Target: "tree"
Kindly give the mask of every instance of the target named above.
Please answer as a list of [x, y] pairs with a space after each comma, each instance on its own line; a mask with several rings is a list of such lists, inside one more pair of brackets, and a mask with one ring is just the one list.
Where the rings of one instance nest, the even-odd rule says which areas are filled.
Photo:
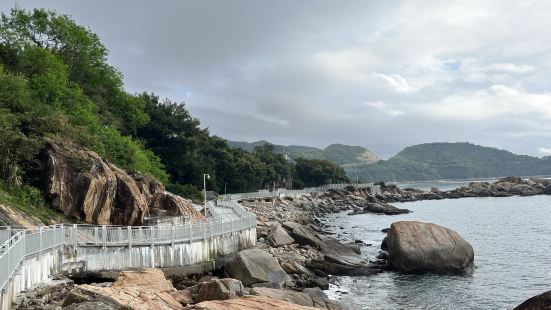
[[344, 170], [330, 162], [325, 160], [299, 158], [296, 161], [296, 169], [295, 184], [300, 187], [313, 187], [331, 183], [337, 183], [350, 182]]

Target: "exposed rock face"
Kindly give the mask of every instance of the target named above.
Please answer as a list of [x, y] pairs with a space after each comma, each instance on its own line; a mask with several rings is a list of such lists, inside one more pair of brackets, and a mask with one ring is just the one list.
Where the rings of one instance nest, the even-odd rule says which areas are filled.
[[392, 224], [387, 236], [387, 242], [389, 254], [389, 262], [392, 267], [397, 270], [410, 273], [430, 272], [437, 273], [467, 273], [472, 272], [474, 265], [474, 252], [472, 246], [453, 230], [435, 224], [410, 221], [400, 221]]
[[207, 309], [210, 310], [281, 310], [314, 310], [317, 308], [296, 305], [285, 301], [258, 296], [245, 296], [240, 298], [223, 301], [207, 301], [184, 308], [185, 309], [194, 310], [192, 309], [203, 310]]
[[103, 159], [96, 153], [87, 149], [73, 146], [62, 146], [49, 143], [43, 153], [45, 158], [44, 181], [44, 192], [54, 206], [66, 215], [75, 217], [88, 223], [122, 225], [141, 225], [145, 216], [150, 215], [149, 206], [158, 214], [181, 215], [189, 215], [196, 220], [203, 219], [202, 215], [193, 208], [182, 198], [165, 192], [163, 186], [150, 178], [139, 176], [133, 177], [121, 169]]
[[247, 249], [239, 252], [227, 263], [224, 270], [229, 277], [239, 280], [246, 286], [265, 286], [281, 288], [283, 285], [289, 278], [276, 259], [268, 253], [259, 249]]
[[512, 310], [551, 310], [551, 291], [548, 291], [533, 297], [527, 300]]
[[70, 307], [74, 309], [86, 309], [95, 304], [104, 308], [142, 310], [157, 309], [182, 309], [183, 307], [176, 299], [177, 293], [170, 282], [165, 278], [163, 273], [158, 269], [148, 269], [141, 271], [134, 271], [122, 272], [116, 282], [111, 287], [103, 287], [84, 284], [77, 287], [70, 292], [63, 303], [62, 307]]
[[19, 211], [4, 205], [0, 204], [0, 226], [10, 226], [14, 228], [31, 228], [44, 224], [38, 219], [30, 216]]

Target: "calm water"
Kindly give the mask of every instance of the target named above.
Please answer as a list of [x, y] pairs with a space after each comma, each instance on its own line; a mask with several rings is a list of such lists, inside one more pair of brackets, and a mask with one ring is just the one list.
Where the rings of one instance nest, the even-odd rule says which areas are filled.
[[365, 245], [362, 249], [364, 256], [372, 259], [378, 253], [379, 245], [385, 235], [379, 231], [398, 220], [416, 220], [435, 223], [454, 229], [474, 247], [476, 270], [472, 276], [403, 275], [392, 272], [386, 272], [372, 277], [334, 277], [330, 297], [339, 299], [343, 302], [364, 309], [510, 309], [532, 296], [551, 289], [551, 196], [535, 196], [530, 197], [488, 198], [469, 198], [454, 200], [424, 201], [396, 204], [394, 205], [412, 210], [410, 214], [394, 216], [368, 214], [349, 216], [344, 213], [331, 215], [328, 219], [339, 233], [339, 238], [346, 240], [357, 238], [373, 244], [372, 248]]

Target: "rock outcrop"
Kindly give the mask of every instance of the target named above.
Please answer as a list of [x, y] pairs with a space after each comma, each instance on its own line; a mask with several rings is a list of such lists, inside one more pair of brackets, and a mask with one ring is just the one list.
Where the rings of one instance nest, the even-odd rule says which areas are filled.
[[551, 290], [549, 291], [548, 291], [528, 299], [524, 302], [513, 309], [514, 310], [551, 310]]
[[189, 306], [183, 309], [190, 310], [206, 310], [204, 309], [213, 310], [316, 310], [316, 308], [297, 305], [286, 301], [258, 296], [245, 296], [240, 298], [223, 301], [207, 301], [194, 305]]
[[177, 293], [170, 282], [165, 277], [161, 270], [157, 269], [147, 269], [142, 271], [126, 271], [122, 272], [116, 282], [111, 286], [97, 286], [85, 284], [77, 287], [70, 291], [63, 303], [61, 307], [70, 307], [74, 309], [83, 308], [80, 306], [100, 304], [104, 307], [111, 307], [115, 309], [147, 310], [154, 309], [181, 309], [184, 307], [176, 300]]
[[145, 217], [151, 214], [156, 215], [183, 215], [190, 216], [195, 220], [202, 220], [203, 216], [191, 206], [189, 202], [178, 196], [166, 192], [161, 184], [148, 177], [138, 175], [132, 176], [116, 166], [102, 159], [99, 155], [92, 151], [81, 147], [66, 145], [58, 145], [49, 143], [42, 154], [44, 161], [44, 191], [51, 204], [66, 215], [75, 217], [80, 220], [95, 224], [130, 225], [142, 225]]
[[259, 249], [249, 249], [238, 252], [225, 266], [224, 271], [230, 277], [241, 281], [243, 285], [248, 287], [253, 286], [263, 286], [281, 288], [289, 278], [287, 274], [282, 268], [276, 259], [268, 253]]
[[306, 289], [301, 292], [296, 291], [268, 288], [254, 288], [250, 291], [251, 295], [266, 297], [272, 299], [283, 300], [297, 305], [332, 310], [337, 310], [342, 308], [339, 302], [330, 300], [321, 289]]
[[472, 272], [474, 265], [474, 252], [472, 246], [453, 230], [435, 224], [412, 221], [400, 221], [392, 224], [388, 233], [386, 242], [389, 254], [389, 262], [391, 267], [399, 271], [410, 273], [416, 273], [429, 272], [442, 274], [447, 273], [452, 273], [459, 274]]
[[12, 208], [4, 205], [0, 204], [0, 226], [10, 226], [13, 228], [32, 228], [44, 224], [37, 218], [35, 218]]

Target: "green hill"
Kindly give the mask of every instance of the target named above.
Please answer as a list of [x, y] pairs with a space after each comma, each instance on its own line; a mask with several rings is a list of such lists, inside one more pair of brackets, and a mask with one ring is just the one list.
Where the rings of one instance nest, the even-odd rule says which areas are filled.
[[[375, 162], [379, 159], [374, 153], [363, 147], [359, 146], [352, 146], [340, 144], [333, 144], [324, 149], [320, 149], [313, 147], [294, 145], [285, 146], [281, 145], [273, 145], [275, 153], [288, 154], [291, 159], [295, 160], [299, 158], [312, 159], [320, 159], [327, 160], [337, 165], [345, 167], [361, 164], [370, 164]], [[264, 140], [262, 140], [255, 142], [245, 142], [227, 141], [230, 146], [248, 151], [249, 152], [253, 152], [255, 148], [270, 143]]]
[[382, 160], [372, 165], [358, 165], [345, 168], [349, 177], [354, 178], [358, 177], [362, 180], [403, 181], [449, 179], [462, 179], [495, 177], [515, 175], [530, 176], [551, 174], [551, 157], [540, 158], [524, 155], [518, 155], [511, 152], [494, 148], [481, 146], [469, 143], [428, 143], [408, 147], [403, 150], [393, 157], [387, 160]]

